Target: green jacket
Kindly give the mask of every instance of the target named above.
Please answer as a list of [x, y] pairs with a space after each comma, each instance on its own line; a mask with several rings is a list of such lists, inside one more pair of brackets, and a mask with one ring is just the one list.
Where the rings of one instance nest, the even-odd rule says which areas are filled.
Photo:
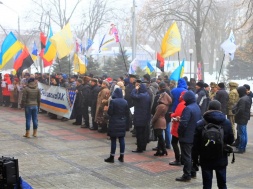
[[230, 90], [229, 95], [229, 99], [227, 109], [228, 114], [226, 115], [235, 115], [232, 113], [232, 109], [238, 101], [239, 99], [239, 95], [237, 91], [238, 84], [234, 82], [230, 82], [229, 84]]
[[30, 82], [26, 88], [24, 88], [23, 92], [21, 105], [24, 107], [27, 106], [38, 106], [38, 107], [40, 106], [41, 94], [39, 89], [38, 88], [36, 83], [34, 82]]

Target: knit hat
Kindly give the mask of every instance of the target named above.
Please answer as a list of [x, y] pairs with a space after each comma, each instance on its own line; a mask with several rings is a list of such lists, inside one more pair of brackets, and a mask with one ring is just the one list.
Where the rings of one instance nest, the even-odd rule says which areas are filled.
[[203, 84], [204, 88], [208, 87], [210, 86], [206, 83]]
[[88, 83], [91, 79], [90, 77], [86, 76], [84, 76], [83, 79], [84, 83]]
[[220, 83], [217, 85], [221, 88], [225, 88], [225, 84], [224, 83]]
[[33, 82], [34, 82], [34, 78], [29, 78], [28, 81], [28, 83]]
[[94, 78], [91, 79], [92, 82], [96, 82], [97, 84], [98, 80], [99, 79]]
[[104, 79], [102, 83], [106, 85], [108, 87], [109, 87], [109, 83], [105, 80]]
[[160, 82], [159, 85], [160, 90], [161, 89], [165, 89], [166, 88], [166, 84], [164, 82]]
[[204, 87], [204, 83], [202, 82], [198, 82], [197, 81], [196, 86], [200, 86], [198, 87], [202, 88]]
[[220, 102], [216, 100], [213, 100], [209, 103], [208, 110], [221, 110], [221, 103]]
[[77, 82], [81, 83], [81, 85], [83, 81], [80, 77], [78, 80], [77, 78]]

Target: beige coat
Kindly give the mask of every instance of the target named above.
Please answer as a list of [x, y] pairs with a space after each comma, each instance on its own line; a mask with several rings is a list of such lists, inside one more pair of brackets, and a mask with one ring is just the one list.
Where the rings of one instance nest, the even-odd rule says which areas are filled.
[[170, 96], [165, 92], [161, 94], [159, 99], [158, 101], [159, 105], [156, 108], [155, 114], [152, 119], [152, 124], [155, 130], [156, 129], [166, 129], [166, 123], [165, 114], [166, 114], [168, 110], [168, 106], [172, 103], [172, 100]]
[[101, 89], [98, 95], [96, 107], [95, 122], [99, 124], [103, 124], [107, 123], [107, 120], [105, 115], [106, 111], [104, 109], [105, 106], [108, 106], [108, 100], [110, 96], [110, 90], [107, 88], [101, 88]]

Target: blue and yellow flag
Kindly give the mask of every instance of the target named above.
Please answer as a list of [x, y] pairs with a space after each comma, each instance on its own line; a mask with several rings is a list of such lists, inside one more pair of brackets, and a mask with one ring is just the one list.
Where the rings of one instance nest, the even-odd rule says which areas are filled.
[[148, 60], [146, 70], [149, 75], [151, 75], [151, 73], [155, 70], [152, 66]]
[[181, 64], [181, 65], [178, 66], [170, 76], [170, 80], [178, 81], [179, 79], [183, 77], [184, 73], [184, 59]]
[[36, 61], [38, 55], [38, 51], [35, 41], [34, 42], [34, 43], [32, 51], [31, 56], [34, 62], [35, 61]]
[[52, 37], [51, 36], [50, 40], [52, 43], [56, 48], [57, 54], [60, 59], [64, 57], [69, 55], [72, 50], [74, 46], [73, 36], [70, 28], [70, 24], [69, 23], [65, 25], [61, 31], [57, 33]]
[[23, 46], [21, 42], [17, 40], [17, 39], [13, 33], [11, 31], [6, 37], [3, 42], [1, 47], [0, 60], [0, 69], [2, 69], [6, 64], [9, 60], [17, 54], [17, 52], [21, 50]]
[[49, 34], [48, 36], [45, 49], [43, 57], [45, 60], [49, 62], [53, 60], [56, 56], [56, 47], [51, 43], [50, 38], [52, 38], [53, 34], [51, 27], [50, 28]]
[[161, 48], [161, 53], [160, 53], [163, 58], [169, 57], [170, 56], [181, 50], [181, 36], [178, 28], [176, 22], [174, 22], [170, 27], [166, 33], [162, 41]]

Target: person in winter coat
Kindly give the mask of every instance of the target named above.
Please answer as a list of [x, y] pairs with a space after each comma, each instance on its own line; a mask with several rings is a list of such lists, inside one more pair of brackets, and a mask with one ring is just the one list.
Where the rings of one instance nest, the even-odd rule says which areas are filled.
[[182, 163], [184, 166], [183, 171], [183, 175], [180, 177], [176, 178], [176, 181], [182, 181], [184, 182], [192, 180], [190, 179], [196, 177], [196, 170], [193, 169], [192, 164], [192, 158], [191, 154], [193, 143], [194, 134], [196, 126], [197, 120], [198, 122], [201, 118], [201, 112], [199, 107], [196, 102], [196, 98], [194, 93], [192, 91], [188, 91], [184, 94], [183, 98], [186, 106], [184, 110], [183, 110], [178, 129], [178, 133], [181, 151], [181, 156]]
[[234, 113], [233, 115], [232, 110], [235, 105], [238, 101], [239, 99], [239, 95], [237, 91], [238, 83], [233, 82], [229, 82], [229, 90], [230, 88], [229, 95], [229, 99], [227, 109], [227, 118], [230, 120], [232, 127], [234, 135], [234, 137], [235, 139], [237, 135], [236, 134], [235, 122], [234, 117]]
[[2, 82], [2, 88], [3, 102], [3, 106], [4, 106], [8, 107], [10, 104], [10, 93], [11, 93], [8, 89], [8, 85], [11, 85], [11, 82], [9, 74], [5, 74], [4, 76], [4, 80]]
[[183, 95], [184, 95], [186, 91], [183, 91], [180, 96], [179, 101], [179, 103], [174, 113], [171, 114], [172, 122], [171, 135], [172, 133], [172, 140], [171, 142], [175, 156], [175, 161], [170, 162], [169, 164], [175, 166], [180, 166], [181, 164], [181, 159], [180, 150], [178, 144], [179, 144], [178, 131], [179, 121], [183, 111], [186, 106], [185, 105], [185, 101], [183, 99]]
[[154, 128], [154, 132], [156, 137], [158, 138], [158, 142], [157, 151], [154, 155], [155, 156], [160, 156], [167, 155], [167, 149], [166, 151], [165, 141], [163, 136], [163, 132], [166, 128], [166, 123], [165, 114], [167, 113], [169, 106], [172, 102], [172, 100], [170, 96], [165, 92], [164, 92], [160, 94], [160, 98], [158, 100], [158, 105], [156, 108], [156, 110], [151, 122]]
[[99, 131], [97, 132], [106, 133], [107, 129], [107, 121], [108, 121], [105, 116], [106, 113], [107, 115], [108, 104], [108, 100], [110, 96], [110, 90], [108, 89], [109, 85], [109, 83], [105, 80], [103, 80], [102, 83], [100, 91], [97, 98], [96, 111], [95, 117], [95, 121], [101, 129], [97, 130]]
[[100, 91], [100, 87], [98, 85], [98, 79], [94, 78], [92, 78], [90, 83], [91, 87], [91, 110], [92, 124], [92, 128], [91, 126], [90, 130], [98, 130], [98, 126], [96, 122], [95, 121], [96, 109], [98, 94]]
[[201, 153], [202, 136], [202, 132], [204, 127], [207, 123], [211, 123], [222, 126], [224, 132], [224, 136], [223, 140], [224, 144], [228, 144], [229, 145], [233, 143], [234, 137], [230, 121], [226, 117], [221, 111], [221, 106], [220, 101], [214, 100], [209, 103], [208, 111], [204, 114], [202, 119], [197, 122], [197, 126], [195, 131], [193, 149], [192, 151], [193, 163], [197, 165], [200, 164], [202, 171], [203, 188], [208, 189], [212, 189], [212, 183], [213, 171], [217, 172], [216, 173], [217, 181], [218, 188], [223, 189], [227, 188], [226, 183], [226, 168], [228, 164], [228, 154], [224, 151], [222, 156], [218, 156], [215, 158], [210, 160], [209, 158], [207, 159], [205, 154]]
[[171, 90], [172, 98], [172, 112], [174, 112], [179, 102], [179, 98], [182, 92], [187, 90], [187, 84], [184, 78], [180, 78], [178, 81], [178, 83], [177, 88], [175, 88]]
[[239, 141], [238, 146], [238, 148], [233, 152], [238, 153], [244, 153], [246, 152], [247, 140], [247, 124], [250, 119], [250, 111], [252, 103], [252, 102], [249, 96], [247, 96], [246, 92], [246, 88], [243, 86], [241, 86], [237, 88], [237, 89], [239, 96], [240, 99], [234, 107], [232, 111], [235, 115], [235, 123], [237, 123], [237, 129]]
[[18, 78], [15, 78], [13, 82], [13, 91], [11, 91], [10, 100], [11, 104], [11, 108], [18, 108], [18, 92], [19, 94], [18, 90], [19, 80]]
[[227, 106], [229, 99], [228, 93], [226, 92], [225, 88], [225, 84], [223, 83], [219, 83], [218, 86], [218, 91], [217, 91], [214, 99], [219, 101], [221, 104], [221, 110], [226, 116], [227, 114]]
[[83, 98], [84, 88], [82, 84], [82, 79], [77, 79], [76, 84], [76, 97], [74, 105], [74, 110], [73, 108], [74, 114], [76, 117], [76, 121], [71, 124], [76, 125], [81, 125], [82, 123], [83, 106]]
[[88, 128], [90, 127], [89, 114], [89, 110], [88, 112], [89, 106], [92, 104], [90, 104], [92, 96], [91, 98], [91, 87], [89, 83], [91, 79], [90, 77], [86, 76], [83, 79], [83, 99], [84, 97], [83, 102], [83, 111], [84, 125], [80, 126], [83, 128]]
[[133, 123], [136, 130], [137, 145], [137, 149], [132, 151], [133, 152], [137, 153], [141, 153], [146, 150], [147, 140], [145, 137], [146, 136], [145, 134], [147, 127], [149, 121], [150, 123], [150, 111], [151, 101], [150, 97], [148, 93], [145, 85], [141, 83], [141, 84], [136, 85], [135, 89], [132, 90], [131, 95], [132, 98], [134, 102], [134, 116]]
[[40, 106], [41, 94], [36, 83], [35, 84], [34, 78], [30, 78], [28, 81], [28, 86], [25, 87], [27, 88], [24, 88], [22, 97], [21, 106], [25, 108], [26, 126], [26, 134], [22, 136], [29, 138], [30, 136], [30, 124], [32, 118], [33, 126], [33, 136], [36, 137], [37, 137], [38, 120], [37, 113], [38, 115], [38, 110]]
[[201, 112], [202, 115], [206, 112], [208, 104], [209, 103], [207, 99], [209, 98], [207, 91], [204, 88], [204, 83], [202, 82], [197, 82], [196, 87], [196, 103], [199, 105]]
[[127, 102], [123, 97], [122, 91], [120, 88], [116, 88], [113, 93], [112, 95], [112, 99], [110, 102], [108, 110], [109, 120], [107, 133], [111, 140], [111, 148], [110, 157], [104, 160], [106, 162], [113, 163], [116, 149], [116, 142], [117, 138], [119, 139], [120, 147], [120, 155], [118, 159], [120, 162], [124, 162], [125, 141], [124, 136], [125, 138], [127, 124], [127, 120], [129, 115], [129, 111]]

